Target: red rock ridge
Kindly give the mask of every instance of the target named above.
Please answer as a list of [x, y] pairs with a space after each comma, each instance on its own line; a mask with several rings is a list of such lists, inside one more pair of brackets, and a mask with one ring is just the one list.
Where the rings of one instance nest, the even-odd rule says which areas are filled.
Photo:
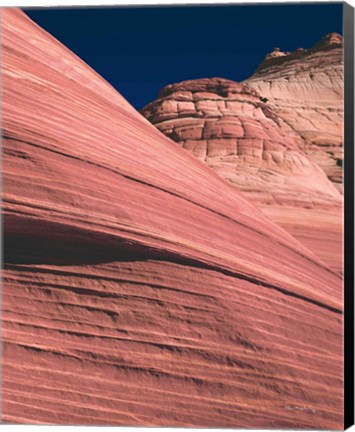
[[138, 114], [116, 91], [72, 53], [27, 18], [20, 10], [2, 10], [3, 162], [3, 199], [5, 258], [3, 274], [2, 333], [2, 418], [3, 422], [153, 426], [197, 426], [285, 428], [342, 428], [342, 309], [341, 278], [329, 270], [303, 246], [275, 224], [202, 163], [170, 141]]

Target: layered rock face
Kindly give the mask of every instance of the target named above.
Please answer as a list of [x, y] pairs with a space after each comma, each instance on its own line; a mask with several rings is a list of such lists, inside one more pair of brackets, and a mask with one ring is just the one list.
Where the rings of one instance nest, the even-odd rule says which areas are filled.
[[282, 126], [278, 113], [257, 91], [248, 85], [218, 78], [187, 81], [165, 87], [159, 94], [159, 98], [143, 108], [142, 114], [162, 132], [204, 162], [222, 177], [230, 182], [240, 190], [269, 216], [300, 240], [334, 269], [341, 271], [342, 265], [342, 197], [336, 188], [317, 164], [313, 162], [300, 147], [297, 137]]
[[2, 10], [3, 164], [4, 261], [2, 303], [2, 421], [21, 423], [96, 424], [100, 425], [313, 428], [342, 429], [342, 308], [341, 279], [296, 240], [261, 213], [254, 205], [197, 159], [165, 137], [133, 109], [110, 85], [17, 9]]
[[281, 127], [295, 133], [300, 145], [313, 161], [317, 163], [326, 173], [330, 180], [342, 191], [343, 129], [343, 92], [344, 88], [343, 69], [343, 53], [342, 36], [335, 33], [330, 33], [310, 49], [306, 50], [301, 48], [293, 52], [282, 52], [277, 48], [267, 56], [251, 78], [246, 81], [264, 97], [268, 99], [268, 103], [275, 111], [280, 119]]

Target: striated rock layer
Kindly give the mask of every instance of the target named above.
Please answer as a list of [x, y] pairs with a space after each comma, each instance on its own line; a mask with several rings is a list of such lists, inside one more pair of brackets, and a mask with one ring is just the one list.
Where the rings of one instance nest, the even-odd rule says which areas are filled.
[[342, 197], [336, 188], [317, 164], [311, 161], [307, 154], [303, 151], [294, 135], [283, 128], [277, 112], [251, 86], [219, 78], [186, 81], [165, 87], [159, 94], [159, 98], [143, 108], [142, 114], [162, 132], [204, 162], [221, 176], [242, 191], [271, 218], [297, 238], [335, 270], [342, 271]]
[[342, 308], [341, 279], [296, 240], [270, 220], [205, 165], [166, 138], [137, 113], [110, 85], [18, 10], [2, 10], [3, 126], [3, 203], [5, 252], [2, 301], [2, 418], [3, 422], [153, 426], [194, 426], [343, 429], [342, 400]]
[[318, 164], [326, 173], [330, 180], [342, 191], [343, 132], [343, 93], [344, 89], [343, 68], [343, 53], [342, 36], [336, 33], [330, 33], [310, 49], [306, 50], [301, 48], [293, 52], [282, 52], [278, 48], [268, 55], [253, 75], [246, 82], [256, 89], [264, 97], [268, 99], [268, 103], [276, 112], [280, 119], [281, 127], [295, 133], [299, 143], [312, 160]]

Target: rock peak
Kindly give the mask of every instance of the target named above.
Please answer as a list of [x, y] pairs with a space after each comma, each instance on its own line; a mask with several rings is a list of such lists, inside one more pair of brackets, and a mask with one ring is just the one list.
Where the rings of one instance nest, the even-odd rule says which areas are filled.
[[335, 45], [339, 45], [343, 43], [343, 36], [338, 33], [334, 32], [326, 34], [318, 43], [316, 43], [313, 47], [313, 49], [322, 49]]
[[268, 61], [268, 60], [280, 57], [282, 57], [286, 56], [290, 54], [290, 52], [284, 52], [279, 49], [281, 48], [275, 47], [273, 51], [266, 55], [264, 61]]
[[208, 92], [223, 96], [225, 96], [229, 93], [240, 93], [249, 94], [253, 96], [257, 96], [257, 92], [251, 87], [244, 83], [240, 83], [230, 80], [222, 78], [217, 77], [205, 78], [190, 80], [183, 81], [178, 83], [170, 84], [166, 86], [159, 92], [159, 98], [168, 96], [178, 91], [187, 91], [192, 93], [201, 92]]
[[291, 52], [287, 51], [283, 52], [280, 48], [274, 48], [274, 50], [265, 56], [264, 60], [261, 63], [257, 69], [254, 75], [256, 75], [270, 67], [282, 65], [290, 60], [299, 59], [311, 54], [317, 51], [330, 49], [334, 48], [341, 47], [343, 42], [343, 37], [339, 34], [335, 32], [327, 34], [318, 42], [309, 49], [299, 48]]

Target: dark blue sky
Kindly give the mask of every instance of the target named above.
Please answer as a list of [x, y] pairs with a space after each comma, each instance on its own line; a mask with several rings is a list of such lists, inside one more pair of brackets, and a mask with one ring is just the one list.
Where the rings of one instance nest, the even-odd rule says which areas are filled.
[[155, 98], [161, 88], [167, 84], [188, 79], [208, 77], [221, 77], [239, 81], [250, 76], [267, 53], [275, 47], [290, 51], [300, 47], [307, 48], [311, 46], [327, 33], [334, 32], [342, 33], [342, 3], [337, 3], [316, 4], [205, 6], [174, 7], [60, 8], [24, 9], [29, 16], [79, 56], [107, 80], [138, 109]]

